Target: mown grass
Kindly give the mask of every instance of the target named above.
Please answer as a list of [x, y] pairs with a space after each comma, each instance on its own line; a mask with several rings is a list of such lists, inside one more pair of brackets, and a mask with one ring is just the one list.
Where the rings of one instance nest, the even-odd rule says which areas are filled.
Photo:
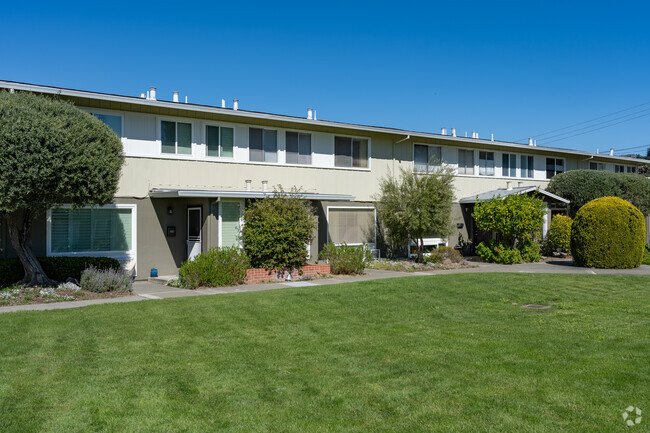
[[[650, 278], [626, 276], [504, 274], [467, 274], [417, 277], [238, 294], [107, 305], [56, 311], [0, 314], [0, 431], [5, 432], [178, 432], [330, 432], [573, 432], [628, 431], [620, 414], [630, 404], [650, 412]], [[526, 310], [521, 305], [530, 303], [552, 305], [550, 310]], [[634, 428], [635, 432], [648, 431], [649, 419]]]

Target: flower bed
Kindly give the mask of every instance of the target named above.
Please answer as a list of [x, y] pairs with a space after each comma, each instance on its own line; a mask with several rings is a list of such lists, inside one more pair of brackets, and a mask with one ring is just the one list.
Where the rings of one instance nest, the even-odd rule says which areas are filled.
[[0, 307], [18, 305], [47, 303], [105, 298], [110, 298], [130, 295], [130, 292], [115, 292], [97, 293], [84, 290], [75, 284], [71, 283], [64, 283], [54, 287], [24, 287], [16, 286], [0, 290]]
[[[285, 274], [287, 273], [282, 272], [278, 273], [274, 271], [269, 271], [262, 268], [254, 268], [252, 269], [248, 269], [246, 279], [246, 284], [254, 284], [266, 282], [282, 282], [286, 281]], [[326, 264], [314, 264], [302, 266], [301, 273], [298, 270], [294, 269], [291, 274], [291, 280], [293, 281], [303, 279], [308, 279], [324, 277], [330, 275], [330, 265]]]

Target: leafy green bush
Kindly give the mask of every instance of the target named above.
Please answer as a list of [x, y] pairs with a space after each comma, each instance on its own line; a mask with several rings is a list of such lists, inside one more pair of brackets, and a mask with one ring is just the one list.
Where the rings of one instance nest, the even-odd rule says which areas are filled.
[[185, 262], [180, 266], [178, 283], [181, 287], [193, 289], [200, 287], [208, 287], [231, 286], [245, 283], [246, 273], [250, 266], [250, 262], [246, 254], [242, 249], [235, 247], [229, 247], [225, 248], [212, 248], [205, 254], [200, 254], [193, 259]]
[[547, 190], [552, 193], [570, 200], [569, 211], [570, 216], [575, 216], [577, 211], [584, 205], [594, 199], [607, 196], [618, 197], [628, 201], [634, 205], [646, 215], [650, 213], [650, 179], [638, 174], [624, 173], [613, 173], [608, 171], [582, 170], [572, 170], [554, 176], [549, 183]]
[[646, 244], [645, 249], [644, 255], [642, 260], [642, 264], [649, 265], [650, 265], [650, 244]]
[[591, 201], [583, 206], [577, 213], [572, 225], [571, 238], [571, 249], [575, 262], [579, 266], [602, 268], [630, 268], [637, 267], [641, 264], [645, 242], [645, 222], [643, 214], [634, 206], [626, 201], [615, 197], [604, 197]]
[[517, 247], [520, 253], [522, 261], [527, 262], [539, 262], [541, 259], [541, 248], [539, 244], [535, 241], [527, 240], [522, 242], [518, 243]]
[[97, 293], [111, 292], [124, 293], [133, 291], [130, 277], [121, 270], [110, 269], [101, 270], [91, 266], [82, 272], [80, 282], [80, 286], [85, 290]]
[[367, 245], [357, 246], [349, 246], [345, 243], [338, 246], [330, 242], [325, 245], [319, 256], [320, 260], [327, 260], [330, 265], [332, 274], [363, 274], [366, 264], [373, 260], [371, 252]]
[[301, 268], [307, 261], [307, 246], [311, 243], [316, 225], [316, 221], [309, 201], [303, 200], [296, 189], [287, 194], [280, 187], [272, 197], [262, 199], [254, 202], [245, 209], [243, 214], [244, 224], [242, 235], [245, 250], [250, 258], [252, 266], [256, 268], [264, 268], [268, 270], [279, 270]]
[[483, 241], [477, 245], [475, 250], [477, 255], [482, 258], [485, 262], [503, 264], [516, 264], [522, 262], [522, 257], [520, 252], [518, 249], [514, 249], [507, 246], [494, 240], [492, 240], [486, 245]]
[[[49, 278], [56, 281], [64, 281], [68, 278], [72, 278], [79, 280], [83, 271], [90, 266], [102, 270], [109, 269], [120, 270], [120, 265], [119, 261], [113, 258], [103, 257], [39, 257], [38, 259]], [[24, 274], [23, 266], [18, 258], [11, 258], [7, 259], [0, 259], [0, 287], [10, 285], [23, 278]]]
[[570, 251], [571, 227], [573, 221], [570, 217], [562, 215], [554, 215], [551, 222], [547, 238], [547, 254], [559, 250], [569, 253]]
[[441, 263], [444, 261], [449, 261], [452, 263], [459, 263], [463, 260], [463, 256], [455, 249], [450, 247], [445, 246], [441, 246], [431, 251], [428, 257], [425, 256], [426, 262], [435, 263]]
[[544, 216], [546, 212], [544, 204], [542, 200], [526, 195], [513, 194], [502, 198], [498, 198], [477, 202], [474, 208], [473, 217], [478, 229], [487, 232], [492, 232], [496, 234], [496, 240], [505, 244], [510, 248], [514, 248], [517, 242], [535, 239], [540, 235]]

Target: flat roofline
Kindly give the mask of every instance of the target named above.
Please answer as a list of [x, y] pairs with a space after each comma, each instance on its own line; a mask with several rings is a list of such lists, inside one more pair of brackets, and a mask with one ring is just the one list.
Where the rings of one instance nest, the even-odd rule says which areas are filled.
[[189, 103], [145, 99], [135, 96], [129, 96], [72, 89], [18, 82], [0, 80], [0, 88], [28, 91], [47, 94], [58, 94], [64, 96], [132, 104], [147, 107], [165, 108], [191, 112], [214, 113], [243, 119], [248, 118], [290, 122], [300, 125], [321, 126], [346, 129], [351, 129], [363, 132], [379, 133], [400, 136], [409, 136], [413, 142], [418, 138], [443, 140], [460, 144], [468, 144], [499, 147], [515, 150], [521, 153], [525, 148], [527, 152], [536, 151], [570, 155], [591, 159], [629, 162], [638, 165], [644, 165], [644, 161], [634, 158], [592, 153], [577, 150], [538, 146], [531, 146], [518, 143], [461, 137], [393, 128], [348, 123], [323, 120], [313, 120], [300, 117], [252, 111]]
[[[515, 195], [526, 194], [532, 192], [536, 192], [546, 196], [562, 203], [569, 204], [571, 201], [535, 186], [529, 186], [527, 187], [521, 187], [511, 188], [510, 190], [501, 188], [472, 196], [463, 198], [459, 200], [459, 203], [466, 204], [476, 203], [479, 199], [480, 196], [486, 196], [490, 195], [494, 198], [503, 198], [509, 195]], [[506, 193], [498, 196], [499, 192]]]
[[[249, 191], [234, 191], [212, 190], [197, 190], [175, 189], [164, 189], [154, 188], [149, 191], [149, 196], [153, 198], [179, 198], [183, 197], [198, 198], [264, 198], [273, 196], [275, 192]], [[302, 198], [309, 200], [340, 201], [353, 201], [355, 196], [343, 194], [332, 194], [310, 193], [303, 192], [298, 194]]]

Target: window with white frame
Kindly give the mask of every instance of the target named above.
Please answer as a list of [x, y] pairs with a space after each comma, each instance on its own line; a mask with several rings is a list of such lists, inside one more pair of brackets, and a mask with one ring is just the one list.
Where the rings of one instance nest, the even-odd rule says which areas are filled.
[[534, 157], [527, 155], [521, 155], [520, 161], [521, 163], [521, 177], [526, 178], [534, 178]]
[[603, 163], [591, 162], [590, 161], [589, 168], [591, 170], [604, 170], [605, 168]]
[[249, 128], [249, 161], [266, 162], [278, 163], [277, 148], [277, 131], [257, 128]]
[[49, 251], [53, 254], [96, 253], [121, 253], [133, 251], [134, 236], [133, 207], [101, 207], [76, 209], [64, 208], [50, 210], [49, 233]]
[[161, 121], [161, 152], [167, 154], [181, 154], [190, 155], [192, 152], [192, 124], [190, 123], [170, 121]]
[[233, 128], [208, 125], [206, 125], [206, 132], [207, 156], [217, 157], [232, 158], [233, 156], [234, 136], [234, 132]]
[[627, 166], [627, 173], [636, 173], [636, 167], [632, 166]]
[[563, 173], [565, 171], [564, 164], [564, 159], [558, 158], [546, 158], [546, 179], [550, 179], [557, 174]]
[[366, 168], [368, 167], [369, 152], [369, 144], [367, 139], [363, 139], [347, 137], [343, 137], [335, 136], [335, 167], [343, 167]]
[[515, 154], [502, 153], [502, 175], [505, 177], [517, 177], [517, 170], [516, 163], [517, 159]]
[[116, 115], [111, 115], [99, 113], [94, 113], [93, 111], [92, 115], [107, 125], [110, 129], [114, 131], [118, 137], [122, 138], [122, 116]]
[[624, 173], [625, 171], [625, 166], [623, 165], [614, 165], [615, 173]]
[[311, 149], [311, 134], [286, 131], [286, 163], [295, 164], [311, 165], [312, 154]]
[[374, 244], [376, 240], [375, 223], [375, 208], [357, 208], [353, 207], [339, 208], [328, 207], [328, 232], [329, 240], [336, 244], [346, 243], [359, 245], [365, 243]]
[[417, 172], [426, 172], [433, 171], [441, 166], [442, 161], [441, 152], [441, 146], [435, 146], [425, 145], [419, 144], [414, 144], [414, 170]]
[[465, 174], [474, 175], [474, 151], [472, 150], [458, 149], [458, 174]]
[[494, 175], [494, 152], [479, 151], [479, 175], [492, 176]]

